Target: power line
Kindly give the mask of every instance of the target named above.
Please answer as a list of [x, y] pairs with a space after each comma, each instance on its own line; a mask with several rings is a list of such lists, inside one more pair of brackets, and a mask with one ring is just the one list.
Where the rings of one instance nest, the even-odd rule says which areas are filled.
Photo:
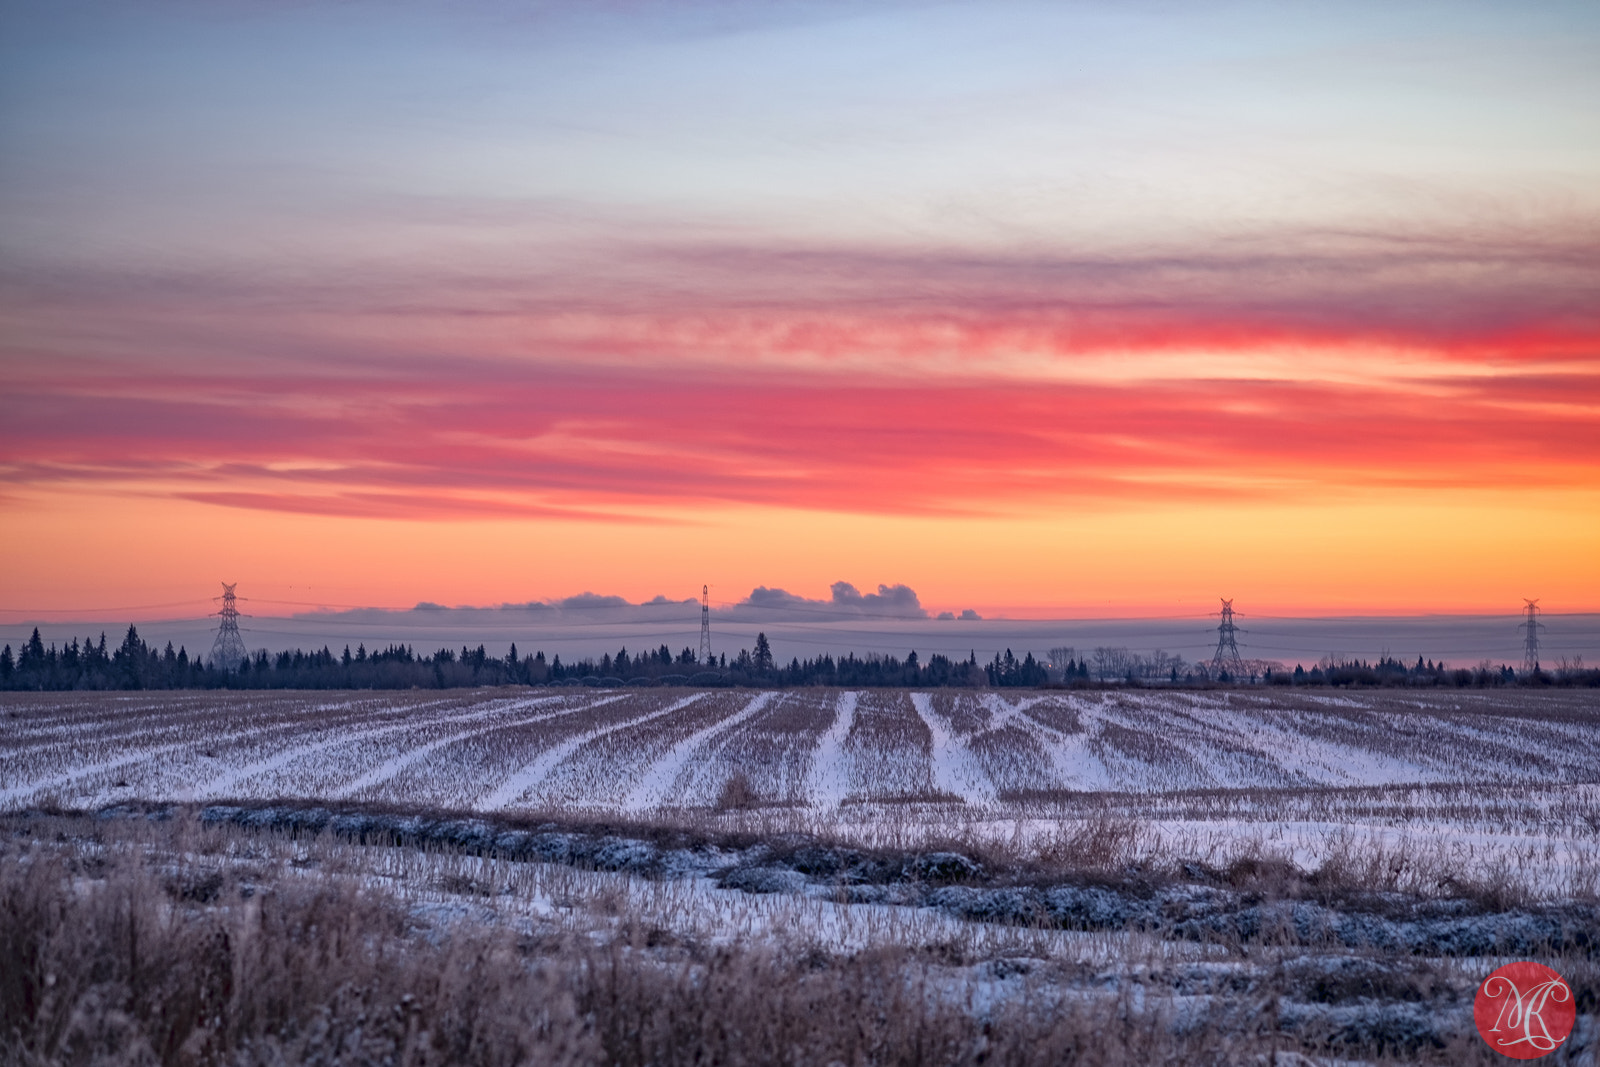
[[152, 610], [162, 608], [191, 606], [204, 602], [200, 600], [187, 600], [180, 602], [172, 602], [163, 604], [129, 605], [110, 607], [37, 608], [20, 608], [0, 607], [0, 612], [11, 614], [36, 615], [74, 613], [103, 613], [108, 612]]

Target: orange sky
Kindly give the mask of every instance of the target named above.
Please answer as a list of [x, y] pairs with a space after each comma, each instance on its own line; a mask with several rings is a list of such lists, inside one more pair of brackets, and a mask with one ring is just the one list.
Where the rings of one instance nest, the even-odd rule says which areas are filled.
[[[672, 388], [598, 382], [547, 391], [502, 377], [492, 386], [368, 389], [344, 403], [319, 383], [278, 396], [189, 379], [145, 400], [131, 383], [109, 402], [57, 385], [55, 420], [82, 402], [71, 440], [39, 423], [38, 475], [12, 488], [6, 511], [9, 554], [30, 564], [6, 570], [3, 602], [15, 609], [148, 606], [116, 617], [162, 617], [166, 603], [209, 596], [216, 579], [239, 580], [256, 599], [294, 605], [492, 604], [558, 597], [588, 589], [630, 598], [692, 595], [707, 580], [724, 603], [762, 584], [820, 597], [834, 580], [908, 583], [930, 608], [1037, 617], [1208, 611], [1217, 595], [1233, 595], [1259, 612], [1306, 614], [1506, 611], [1535, 594], [1556, 612], [1600, 607], [1600, 511], [1581, 443], [1594, 424], [1548, 401], [1534, 420], [1507, 387], [1452, 383], [1457, 403], [1390, 393], [1350, 401], [1346, 389], [1274, 384], [1105, 387], [1038, 383], [841, 386], [796, 397], [792, 387]], [[162, 432], [160, 422], [220, 435]], [[349, 406], [364, 408], [368, 422], [351, 426]]]
[[[695, 576], [715, 582], [714, 600], [729, 602], [766, 583], [818, 598], [840, 577], [869, 588], [879, 578], [904, 578], [930, 609], [1046, 617], [1205, 612], [1219, 589], [1266, 614], [1467, 612], [1515, 610], [1522, 592], [1600, 588], [1591, 517], [1560, 498], [1535, 503], [1486, 494], [1424, 504], [1399, 498], [1350, 506], [1157, 507], [1009, 519], [935, 520], [763, 509], [715, 510], [707, 524], [636, 527], [568, 522], [381, 520], [224, 510], [170, 501], [124, 501], [108, 524], [104, 501], [56, 501], [23, 511], [10, 536], [25, 558], [67, 561], [7, 580], [8, 605], [57, 607], [80, 619], [79, 607], [151, 606], [143, 610], [111, 612], [111, 619], [171, 617], [165, 605], [212, 596], [210, 574], [239, 579], [265, 613], [286, 613], [312, 604], [408, 606], [420, 600], [480, 604], [550, 598], [590, 588], [640, 601], [655, 595], [692, 596]], [[1594, 601], [1545, 598], [1550, 611], [1592, 610]]]
[[0, 36], [0, 160], [0, 618], [189, 615], [227, 579], [266, 606], [499, 604], [578, 593], [740, 599], [758, 585], [820, 598], [834, 581], [910, 585], [929, 609], [1040, 617], [1205, 613], [1224, 595], [1253, 611], [1297, 614], [1513, 612], [1530, 596], [1552, 612], [1600, 611], [1600, 169], [1594, 161], [1597, 20], [1575, 8], [1508, 18], [1490, 9], [1439, 20], [1383, 4], [1336, 16], [1314, 9], [1147, 11], [1095, 5], [785, 7], [722, 11], [666, 3], [619, 21], [587, 5], [549, 5], [534, 23], [406, 4], [371, 20], [357, 4], [228, 10], [106, 7], [101, 20], [25, 11]]
[[[732, 310], [707, 300], [696, 315], [589, 314], [575, 321], [503, 308], [456, 328], [449, 314], [280, 317], [240, 308], [224, 322], [171, 310], [123, 331], [96, 333], [48, 305], [16, 309], [4, 428], [7, 555], [0, 597], [10, 616], [102, 607], [149, 618], [226, 580], [288, 605], [492, 604], [558, 597], [589, 589], [632, 599], [690, 595], [706, 581], [729, 603], [759, 584], [817, 597], [834, 581], [907, 583], [929, 608], [1035, 617], [1204, 611], [1222, 594], [1272, 613], [1502, 612], [1535, 595], [1556, 612], [1600, 609], [1600, 361], [1587, 331], [1359, 329], [1331, 339], [1324, 328], [1195, 327], [1187, 344], [1178, 325], [1081, 328], [1074, 314], [1018, 314], [1000, 325], [898, 308], [876, 316], [779, 307]], [[278, 358], [202, 359], [206, 344], [277, 348]]]

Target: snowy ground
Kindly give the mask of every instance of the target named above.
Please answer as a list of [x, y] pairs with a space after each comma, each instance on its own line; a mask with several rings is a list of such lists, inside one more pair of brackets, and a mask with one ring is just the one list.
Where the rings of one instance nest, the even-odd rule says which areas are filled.
[[[1497, 907], [1484, 901], [1403, 899], [1393, 894], [1277, 898], [1215, 878], [1047, 883], [972, 866], [951, 853], [871, 854], [801, 841], [714, 842], [686, 835], [643, 837], [493, 816], [436, 817], [287, 805], [125, 806], [90, 815], [0, 814], [0, 876], [14, 881], [30, 866], [64, 858], [73, 900], [94, 897], [97, 883], [132, 867], [138, 894], [171, 899], [168, 919], [209, 909], [249, 919], [252, 900], [307, 890], [327, 902], [348, 891], [387, 903], [413, 935], [437, 945], [456, 935], [515, 949], [531, 965], [552, 957], [572, 971], [586, 950], [623, 951], [638, 966], [703, 977], [723, 952], [793, 960], [795, 975], [829, 974], [855, 960], [877, 960], [884, 980], [908, 982], [916, 995], [981, 1020], [1080, 1011], [1091, 1029], [1111, 1024], [1233, 1053], [1193, 1059], [1162, 1055], [1158, 1062], [1341, 1064], [1494, 1062], [1472, 1030], [1473, 987], [1500, 963], [1532, 956], [1553, 965], [1579, 989], [1593, 988], [1594, 902]], [[1599, 1030], [1587, 1007], [1554, 1063], [1593, 1064]], [[1156, 1062], [1134, 1052], [1104, 1062]]]
[[133, 799], [197, 802], [291, 797], [484, 812], [597, 812], [637, 817], [717, 811], [734, 779], [771, 828], [818, 829], [872, 844], [956, 836], [1036, 841], [1068, 817], [1112, 817], [1138, 822], [1144, 845], [1218, 861], [1238, 847], [1280, 854], [1308, 868], [1352, 845], [1430, 857], [1480, 879], [1498, 865], [1550, 895], [1594, 877], [1600, 824], [1600, 698], [1584, 691], [1316, 692], [1273, 690], [1218, 692], [739, 691], [520, 689], [421, 693], [237, 693], [8, 695], [0, 705], [0, 811], [38, 806], [97, 807]]
[[[1058, 1012], [1071, 1005], [1257, 1048], [1304, 1049], [1316, 1058], [1249, 1058], [1264, 1063], [1480, 1062], [1470, 1009], [1475, 983], [1508, 958], [1538, 958], [1592, 988], [1596, 899], [1600, 892], [1600, 706], [1585, 692], [984, 692], [511, 689], [431, 693], [237, 693], [5, 695], [0, 708], [0, 855], [91, 857], [121, 849], [155, 864], [178, 901], [199, 900], [212, 872], [245, 894], [275, 885], [351, 883], [390, 899], [429, 940], [457, 931], [509, 931], [523, 944], [626, 945], [650, 966], [694, 970], [714, 951], [773, 952], [827, 969], [859, 954], [898, 953], [928, 992], [967, 1012]], [[1600, 1031], [1587, 1007], [1572, 1042], [1553, 1062], [1593, 1063]]]

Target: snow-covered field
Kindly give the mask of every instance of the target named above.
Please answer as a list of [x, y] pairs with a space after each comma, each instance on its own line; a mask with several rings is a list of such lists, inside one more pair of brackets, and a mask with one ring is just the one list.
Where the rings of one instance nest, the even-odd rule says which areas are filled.
[[1140, 794], [1186, 791], [1461, 785], [1553, 787], [1600, 782], [1600, 695], [1577, 691], [1425, 694], [1250, 692], [1070, 692], [732, 691], [533, 689], [434, 694], [264, 693], [8, 696], [3, 705], [8, 727], [0, 744], [0, 802], [15, 808], [47, 795], [64, 804], [99, 804], [129, 795], [155, 799], [302, 797], [352, 798], [489, 810], [533, 809], [552, 804], [623, 810], [714, 806], [730, 778], [742, 774], [761, 803], [822, 809], [861, 804], [945, 800], [996, 813], [1065, 791]]
[[0, 742], [0, 811], [46, 804], [85, 809], [129, 800], [200, 801], [295, 798], [501, 813], [560, 811], [645, 817], [753, 808], [770, 827], [785, 823], [875, 842], [925, 835], [1037, 838], [1068, 816], [1137, 820], [1148, 843], [1215, 860], [1243, 841], [1313, 867], [1321, 856], [1356, 839], [1481, 869], [1510, 863], [1558, 892], [1574, 877], [1592, 877], [1600, 799], [1600, 697], [1587, 691], [1064, 691], [984, 692], [518, 689], [419, 693], [236, 693], [8, 695], [0, 705], [7, 727]]
[[[1588, 692], [771, 691], [576, 688], [387, 693], [12, 694], [0, 699], [0, 875], [13, 880], [65, 863], [70, 901], [99, 899], [79, 885], [125, 865], [139, 890], [236, 918], [229, 900], [306, 890], [371, 892], [418, 934], [408, 953], [460, 936], [516, 940], [530, 959], [611, 959], [699, 983], [726, 959], [799, 960], [783, 988], [872, 964], [877, 988], [906, 988], [962, 1017], [1040, 1024], [1071, 1008], [1094, 1033], [1112, 1016], [1200, 1062], [1478, 1062], [1471, 989], [1502, 957], [1542, 959], [1581, 985], [1594, 972], [1591, 934], [1600, 886], [1600, 703]], [[1562, 1062], [1592, 1062], [1599, 1032], [1587, 1011]], [[1105, 1062], [1151, 1062], [1147, 1053], [1121, 1051]], [[1297, 1048], [1332, 1059], [1277, 1059]]]

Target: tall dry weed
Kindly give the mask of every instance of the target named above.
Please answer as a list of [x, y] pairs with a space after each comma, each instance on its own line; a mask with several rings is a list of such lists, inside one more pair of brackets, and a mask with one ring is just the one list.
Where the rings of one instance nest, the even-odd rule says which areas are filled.
[[1097, 812], [1083, 819], [1064, 822], [1037, 839], [1033, 850], [1036, 860], [1048, 870], [1078, 873], [1123, 873], [1140, 866], [1159, 851], [1159, 841], [1145, 824], [1137, 820], [1104, 812]]
[[[1111, 996], [1080, 997], [1014, 977], [1006, 997], [978, 1002], [962, 968], [986, 966], [969, 945], [875, 944], [852, 952], [791, 951], [780, 941], [731, 942], [714, 948], [677, 944], [623, 915], [609, 941], [592, 934], [518, 939], [501, 926], [459, 922], [419, 927], [416, 913], [368, 887], [372, 871], [331, 862], [343, 845], [277, 841], [296, 860], [274, 876], [249, 857], [262, 839], [179, 825], [123, 827], [78, 840], [65, 819], [0, 858], [0, 1043], [0, 1064], [392, 1064], [545, 1064], [682, 1065], [1159, 1064], [1265, 1063], [1293, 1043], [1244, 1006], [1195, 1026], [1144, 989], [1163, 965], [1157, 954], [1124, 961], [1136, 980], [1120, 982]], [[1138, 833], [1081, 827], [1074, 856], [1114, 865], [1137, 853]], [[456, 874], [477, 884], [494, 884], [480, 857], [463, 857]]]

